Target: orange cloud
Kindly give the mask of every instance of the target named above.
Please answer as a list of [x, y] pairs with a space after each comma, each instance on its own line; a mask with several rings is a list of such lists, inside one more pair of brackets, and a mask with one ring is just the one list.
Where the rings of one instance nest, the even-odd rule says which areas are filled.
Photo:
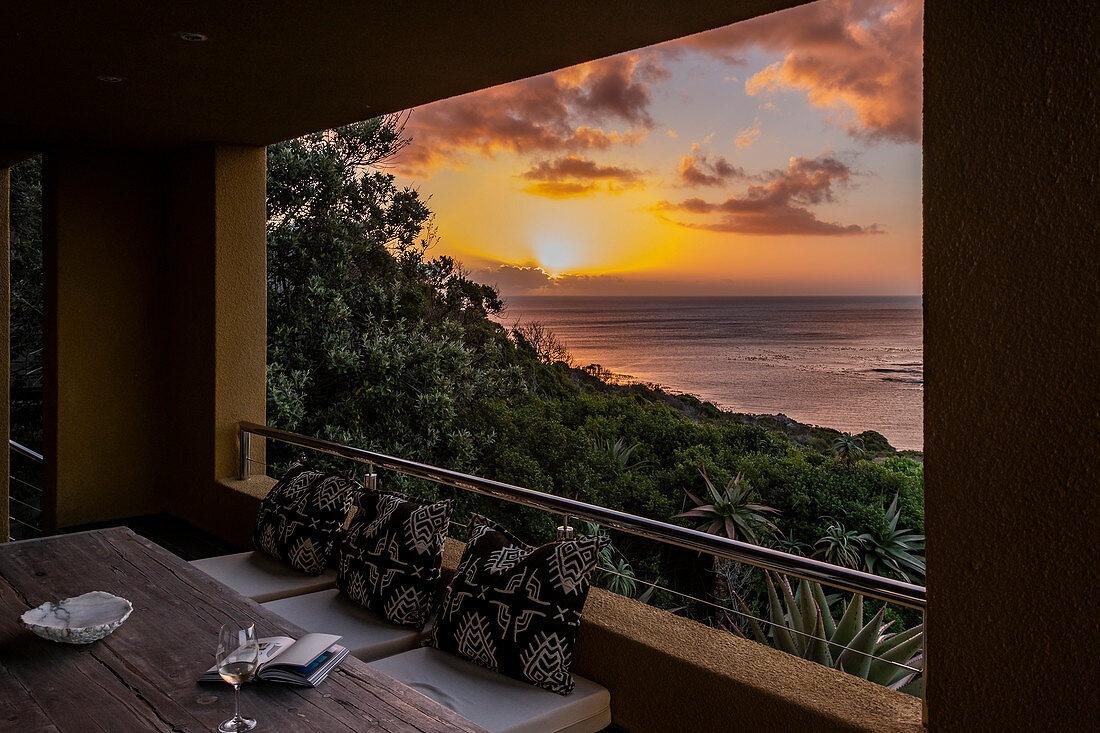
[[[828, 154], [814, 159], [800, 157], [791, 159], [786, 170], [776, 170], [763, 175], [770, 180], [764, 185], [749, 185], [744, 194], [731, 196], [722, 202], [714, 203], [698, 198], [687, 199], [678, 203], [660, 201], [652, 208], [661, 220], [686, 228], [717, 232], [759, 235], [858, 235], [882, 232], [877, 226], [847, 225], [821, 220], [807, 207], [836, 201], [834, 186], [848, 186], [853, 173], [848, 165]], [[704, 221], [686, 221], [668, 217], [669, 212], [710, 218]]]
[[921, 138], [923, 35], [923, 0], [823, 0], [788, 11], [772, 14], [666, 44], [666, 52], [675, 53], [687, 48], [703, 51], [731, 63], [744, 64], [746, 59], [736, 54], [752, 46], [784, 54], [784, 58], [746, 80], [746, 91], [751, 95], [786, 89], [801, 91], [812, 105], [831, 111], [833, 120], [854, 136], [903, 142], [919, 142]]
[[750, 177], [743, 168], [733, 165], [722, 155], [710, 156], [701, 152], [701, 143], [693, 143], [691, 150], [693, 154], [684, 156], [680, 159], [677, 166], [677, 176], [681, 186], [718, 186], [735, 179], [745, 179]]
[[626, 190], [644, 187], [640, 171], [617, 166], [602, 166], [580, 155], [567, 155], [552, 161], [542, 161], [516, 177], [537, 182], [523, 189], [528, 193], [553, 198], [559, 198], [591, 195], [603, 190], [613, 193], [620, 193]]
[[555, 199], [591, 196], [598, 192], [600, 188], [597, 184], [589, 183], [558, 181], [545, 181], [536, 183], [523, 187], [524, 192], [534, 195]]
[[[492, 156], [498, 152], [530, 153], [603, 149], [620, 144], [638, 144], [654, 124], [648, 112], [651, 84], [669, 76], [653, 54], [627, 53], [427, 105], [412, 112], [405, 128], [413, 142], [394, 163], [398, 174], [424, 176], [445, 164], [458, 164], [468, 155]], [[605, 129], [604, 124], [625, 123], [626, 129]]]
[[760, 127], [761, 123], [760, 118], [755, 118], [753, 125], [740, 131], [735, 138], [734, 143], [737, 148], [742, 148], [751, 146], [757, 140], [761, 131]]

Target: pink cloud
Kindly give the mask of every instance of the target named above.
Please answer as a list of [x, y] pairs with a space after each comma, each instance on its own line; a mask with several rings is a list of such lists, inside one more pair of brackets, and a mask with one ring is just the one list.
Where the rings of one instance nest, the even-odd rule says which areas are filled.
[[[803, 157], [791, 159], [786, 170], [776, 170], [764, 175], [769, 181], [761, 185], [750, 185], [743, 194], [731, 196], [720, 202], [709, 202], [701, 198], [691, 198], [675, 203], [660, 201], [652, 209], [664, 221], [687, 228], [718, 232], [761, 235], [858, 235], [882, 232], [876, 225], [862, 226], [853, 224], [847, 225], [821, 220], [807, 207], [837, 201], [835, 188], [849, 185], [853, 172], [847, 164], [827, 154], [812, 159]], [[707, 218], [702, 221], [671, 218], [671, 213]]]
[[619, 166], [601, 165], [580, 155], [567, 155], [552, 161], [541, 161], [516, 177], [535, 182], [524, 188], [526, 192], [551, 198], [560, 198], [592, 195], [601, 191], [616, 193], [644, 187], [641, 171]]
[[729, 63], [745, 64], [744, 51], [754, 46], [784, 55], [782, 59], [748, 78], [745, 90], [751, 95], [784, 90], [799, 90], [812, 105], [830, 111], [833, 120], [855, 137], [917, 143], [921, 138], [923, 38], [923, 0], [823, 0], [801, 7], [761, 17], [669, 43], [663, 47], [669, 54], [691, 49], [708, 53]]
[[679, 185], [691, 187], [700, 186], [720, 186], [734, 180], [762, 180], [747, 173], [744, 169], [729, 162], [725, 156], [718, 154], [713, 155], [703, 152], [703, 144], [696, 142], [691, 145], [691, 154], [681, 157], [677, 165], [676, 175]]
[[541, 161], [523, 173], [519, 177], [531, 180], [556, 181], [571, 179], [608, 180], [623, 182], [631, 182], [639, 180], [640, 172], [634, 169], [616, 166], [602, 166], [580, 155], [567, 155], [552, 161]]
[[751, 146], [758, 138], [761, 132], [761, 122], [760, 118], [756, 118], [751, 126], [740, 131], [736, 136], [734, 141], [736, 148], [743, 148]]
[[[652, 54], [628, 53], [446, 100], [413, 110], [405, 129], [413, 141], [394, 164], [399, 174], [427, 176], [442, 164], [459, 164], [468, 155], [492, 156], [498, 152], [529, 153], [598, 150], [621, 144], [634, 145], [643, 140], [654, 123], [648, 112], [651, 85], [667, 77], [667, 73]], [[605, 127], [612, 124], [624, 126], [620, 129]]]

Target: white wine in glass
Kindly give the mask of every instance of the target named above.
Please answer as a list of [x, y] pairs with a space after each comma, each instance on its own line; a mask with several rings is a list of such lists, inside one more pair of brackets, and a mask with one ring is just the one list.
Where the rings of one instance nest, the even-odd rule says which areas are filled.
[[221, 733], [238, 733], [251, 730], [257, 725], [255, 719], [241, 717], [239, 700], [240, 686], [254, 676], [258, 667], [259, 649], [253, 624], [240, 624], [231, 623], [222, 626], [219, 633], [216, 661], [219, 674], [227, 683], [233, 685], [235, 693], [235, 713], [233, 717], [221, 723], [218, 729]]

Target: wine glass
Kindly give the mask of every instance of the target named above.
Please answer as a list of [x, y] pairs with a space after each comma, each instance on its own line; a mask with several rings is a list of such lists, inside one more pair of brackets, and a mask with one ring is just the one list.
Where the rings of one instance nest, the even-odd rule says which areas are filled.
[[218, 729], [221, 733], [238, 733], [253, 729], [256, 725], [256, 720], [242, 717], [240, 713], [239, 697], [240, 687], [242, 683], [252, 678], [257, 669], [259, 653], [254, 624], [247, 625], [232, 623], [221, 626], [219, 634], [216, 659], [218, 671], [223, 680], [233, 685], [235, 692], [235, 713], [233, 717], [221, 723]]

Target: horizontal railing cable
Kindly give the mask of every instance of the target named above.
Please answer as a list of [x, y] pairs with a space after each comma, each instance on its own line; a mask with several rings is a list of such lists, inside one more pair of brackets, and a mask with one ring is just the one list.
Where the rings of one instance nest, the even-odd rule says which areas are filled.
[[902, 663], [887, 659], [853, 648], [849, 648], [841, 644], [822, 639], [806, 632], [754, 616], [746, 612], [702, 599], [686, 593], [644, 580], [632, 575], [628, 575], [612, 570], [600, 567], [597, 572], [609, 574], [690, 600], [700, 604], [715, 608], [725, 613], [734, 613], [744, 618], [773, 627], [780, 626], [792, 634], [812, 640], [822, 641], [828, 646], [850, 651], [854, 654], [885, 662], [903, 669], [916, 673], [922, 670]]
[[15, 476], [9, 476], [9, 480], [13, 482], [17, 483], [30, 489], [39, 494], [43, 493], [42, 492], [42, 488]]
[[17, 453], [33, 460], [39, 463], [42, 463], [44, 459], [42, 454], [35, 451], [13, 440], [9, 439], [9, 448]]
[[41, 511], [39, 507], [36, 507], [28, 503], [22, 501], [14, 497], [10, 497], [9, 501], [12, 505], [16, 505], [21, 506], [33, 512], [37, 513]]
[[[25, 528], [20, 533], [21, 538], [27, 538], [28, 532], [32, 536], [40, 536], [41, 528], [17, 516], [14, 511], [9, 511], [9, 539], [16, 539], [11, 531], [19, 527]], [[26, 514], [31, 521], [35, 521], [37, 517], [41, 515], [41, 508], [25, 501], [18, 497], [9, 495], [9, 510], [19, 509], [19, 513]], [[42, 454], [14, 440], [9, 439], [9, 448], [11, 452], [24, 457], [39, 464], [43, 463], [44, 459]], [[42, 488], [15, 475], [9, 475], [9, 482], [14, 485], [22, 486], [30, 493], [25, 496], [33, 500], [40, 500], [43, 493]]]
[[38, 528], [28, 523], [13, 516], [8, 518], [11, 523], [21, 525], [37, 535], [42, 531]]
[[572, 518], [588, 520], [607, 528], [741, 562], [764, 569], [822, 583], [832, 587], [923, 610], [925, 606], [925, 587], [833, 565], [816, 560], [578, 501], [408, 460], [248, 422], [241, 422], [240, 427], [241, 449], [240, 471], [242, 480], [250, 476], [250, 436], [255, 435], [369, 464], [396, 472]]

